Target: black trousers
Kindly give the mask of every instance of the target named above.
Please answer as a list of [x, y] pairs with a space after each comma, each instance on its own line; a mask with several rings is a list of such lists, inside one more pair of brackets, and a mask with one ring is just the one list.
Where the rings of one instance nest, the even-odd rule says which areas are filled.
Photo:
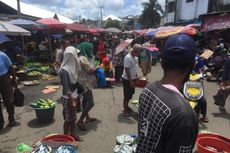
[[116, 81], [121, 81], [121, 77], [123, 72], [124, 67], [120, 66], [115, 66], [115, 77]]
[[[0, 76], [0, 93], [2, 96], [3, 101], [6, 108], [8, 114], [8, 118], [9, 122], [15, 121], [14, 120], [14, 101], [13, 90], [12, 81], [11, 81], [9, 76], [7, 73], [6, 75]], [[4, 124], [4, 120], [2, 110], [1, 104], [0, 106], [0, 125], [3, 125]]]
[[207, 102], [205, 97], [202, 97], [198, 102], [198, 103], [195, 107], [194, 109], [199, 116], [200, 112], [202, 115], [206, 115], [207, 113]]

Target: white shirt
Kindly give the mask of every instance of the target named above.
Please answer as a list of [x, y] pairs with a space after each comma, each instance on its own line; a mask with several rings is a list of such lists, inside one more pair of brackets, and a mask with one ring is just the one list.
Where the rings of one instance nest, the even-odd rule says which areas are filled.
[[127, 74], [126, 73], [125, 68], [129, 68], [130, 73], [132, 81], [134, 79], [136, 79], [137, 73], [137, 61], [134, 56], [130, 55], [132, 54], [130, 52], [129, 54], [125, 56], [124, 61], [124, 69], [122, 77], [127, 80], [128, 80]]

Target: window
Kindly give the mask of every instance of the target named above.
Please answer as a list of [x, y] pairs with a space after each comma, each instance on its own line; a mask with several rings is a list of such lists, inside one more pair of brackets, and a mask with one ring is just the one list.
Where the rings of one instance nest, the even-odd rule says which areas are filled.
[[168, 13], [174, 12], [175, 10], [175, 2], [171, 2], [169, 3], [168, 4], [167, 9]]
[[193, 2], [195, 0], [186, 0], [186, 3]]

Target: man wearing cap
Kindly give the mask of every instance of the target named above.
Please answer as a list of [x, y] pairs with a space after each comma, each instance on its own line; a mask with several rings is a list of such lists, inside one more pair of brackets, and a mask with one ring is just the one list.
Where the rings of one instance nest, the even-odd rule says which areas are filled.
[[124, 97], [123, 101], [124, 117], [129, 117], [129, 112], [130, 114], [131, 109], [128, 105], [129, 101], [131, 100], [133, 95], [135, 92], [135, 86], [134, 81], [137, 77], [137, 62], [135, 58], [139, 56], [143, 48], [142, 45], [136, 44], [133, 47], [133, 48], [130, 53], [125, 56], [124, 61], [124, 70], [122, 76], [122, 81], [123, 87]]
[[192, 153], [193, 148], [195, 143], [198, 131], [198, 120], [196, 114], [187, 101], [181, 93], [184, 84], [189, 78], [190, 73], [193, 69], [195, 56], [195, 42], [191, 37], [185, 34], [177, 34], [168, 38], [162, 50], [162, 59], [161, 64], [164, 71], [163, 79], [147, 85], [140, 95], [138, 131], [139, 139], [137, 147], [137, 153]]

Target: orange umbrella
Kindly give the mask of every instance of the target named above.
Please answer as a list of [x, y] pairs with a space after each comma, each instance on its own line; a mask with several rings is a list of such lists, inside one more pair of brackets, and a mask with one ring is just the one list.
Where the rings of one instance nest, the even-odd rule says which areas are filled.
[[155, 36], [157, 38], [164, 38], [169, 36], [172, 35], [179, 33], [185, 33], [189, 35], [194, 35], [198, 33], [197, 29], [196, 29], [192, 26], [179, 26], [177, 27], [164, 28], [164, 29], [158, 31]]

